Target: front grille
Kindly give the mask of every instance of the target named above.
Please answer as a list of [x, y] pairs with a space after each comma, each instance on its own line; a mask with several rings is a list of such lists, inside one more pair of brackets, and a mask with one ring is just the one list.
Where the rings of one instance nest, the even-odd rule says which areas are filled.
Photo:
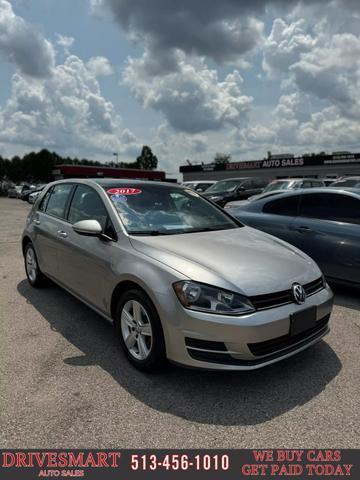
[[[251, 302], [257, 310], [263, 310], [280, 306], [288, 304], [293, 303], [292, 294], [291, 290], [284, 290], [286, 291], [277, 292], [269, 294], [261, 295], [250, 297]], [[314, 281], [304, 285], [304, 288], [307, 296], [311, 296], [319, 291], [324, 288], [323, 279], [320, 277]]]
[[320, 277], [320, 278], [316, 280], [305, 285], [304, 286], [305, 291], [307, 295], [308, 296], [312, 295], [316, 293], [324, 288], [324, 282], [322, 277]]
[[248, 344], [248, 348], [254, 356], [261, 356], [268, 355], [277, 351], [291, 346], [305, 339], [323, 331], [327, 329], [328, 321], [329, 323], [330, 314], [318, 321], [317, 321], [315, 326], [305, 331], [293, 336], [289, 335], [289, 334], [269, 340], [261, 342], [253, 343]]

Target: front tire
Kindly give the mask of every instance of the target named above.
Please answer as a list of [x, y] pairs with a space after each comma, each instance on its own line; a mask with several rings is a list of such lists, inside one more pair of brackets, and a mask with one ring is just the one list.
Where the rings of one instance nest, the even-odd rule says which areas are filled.
[[41, 271], [39, 267], [37, 258], [33, 244], [30, 242], [25, 246], [24, 253], [25, 269], [28, 280], [31, 286], [35, 288], [40, 288], [46, 285], [46, 278]]
[[145, 293], [139, 289], [131, 289], [124, 293], [120, 298], [117, 306], [115, 320], [115, 328], [122, 347], [129, 361], [137, 368], [142, 371], [151, 372], [158, 370], [166, 364], [165, 342], [161, 323], [155, 307]]

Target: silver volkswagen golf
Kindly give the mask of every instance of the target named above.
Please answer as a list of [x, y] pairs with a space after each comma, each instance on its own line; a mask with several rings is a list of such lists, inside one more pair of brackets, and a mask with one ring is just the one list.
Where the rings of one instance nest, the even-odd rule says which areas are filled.
[[138, 368], [149, 371], [159, 368], [168, 359], [175, 363], [192, 367], [222, 370], [246, 370], [258, 368], [288, 357], [314, 344], [330, 330], [328, 325], [333, 302], [333, 295], [317, 265], [305, 254], [283, 241], [244, 225], [194, 191], [171, 184], [127, 180], [101, 179], [97, 180], [64, 180], [49, 184], [34, 205], [27, 219], [22, 242], [27, 277], [32, 287], [41, 287], [49, 278], [112, 322], [127, 357]]

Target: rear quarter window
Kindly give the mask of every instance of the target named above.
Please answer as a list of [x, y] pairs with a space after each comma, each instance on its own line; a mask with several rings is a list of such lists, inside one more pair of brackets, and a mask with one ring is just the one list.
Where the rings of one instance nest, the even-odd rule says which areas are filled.
[[299, 196], [292, 196], [284, 198], [270, 200], [263, 205], [263, 213], [271, 214], [276, 215], [293, 216], [297, 216], [298, 210], [299, 200]]
[[45, 209], [46, 213], [53, 216], [60, 218], [65, 218], [65, 209], [69, 195], [72, 190], [73, 186], [72, 184], [58, 184], [53, 187], [46, 204]]

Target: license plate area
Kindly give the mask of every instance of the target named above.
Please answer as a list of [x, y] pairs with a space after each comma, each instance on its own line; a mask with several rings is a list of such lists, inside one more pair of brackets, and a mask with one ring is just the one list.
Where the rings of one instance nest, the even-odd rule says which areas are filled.
[[297, 335], [303, 332], [312, 328], [316, 326], [317, 311], [317, 307], [313, 306], [303, 310], [290, 315], [290, 335], [293, 336]]

